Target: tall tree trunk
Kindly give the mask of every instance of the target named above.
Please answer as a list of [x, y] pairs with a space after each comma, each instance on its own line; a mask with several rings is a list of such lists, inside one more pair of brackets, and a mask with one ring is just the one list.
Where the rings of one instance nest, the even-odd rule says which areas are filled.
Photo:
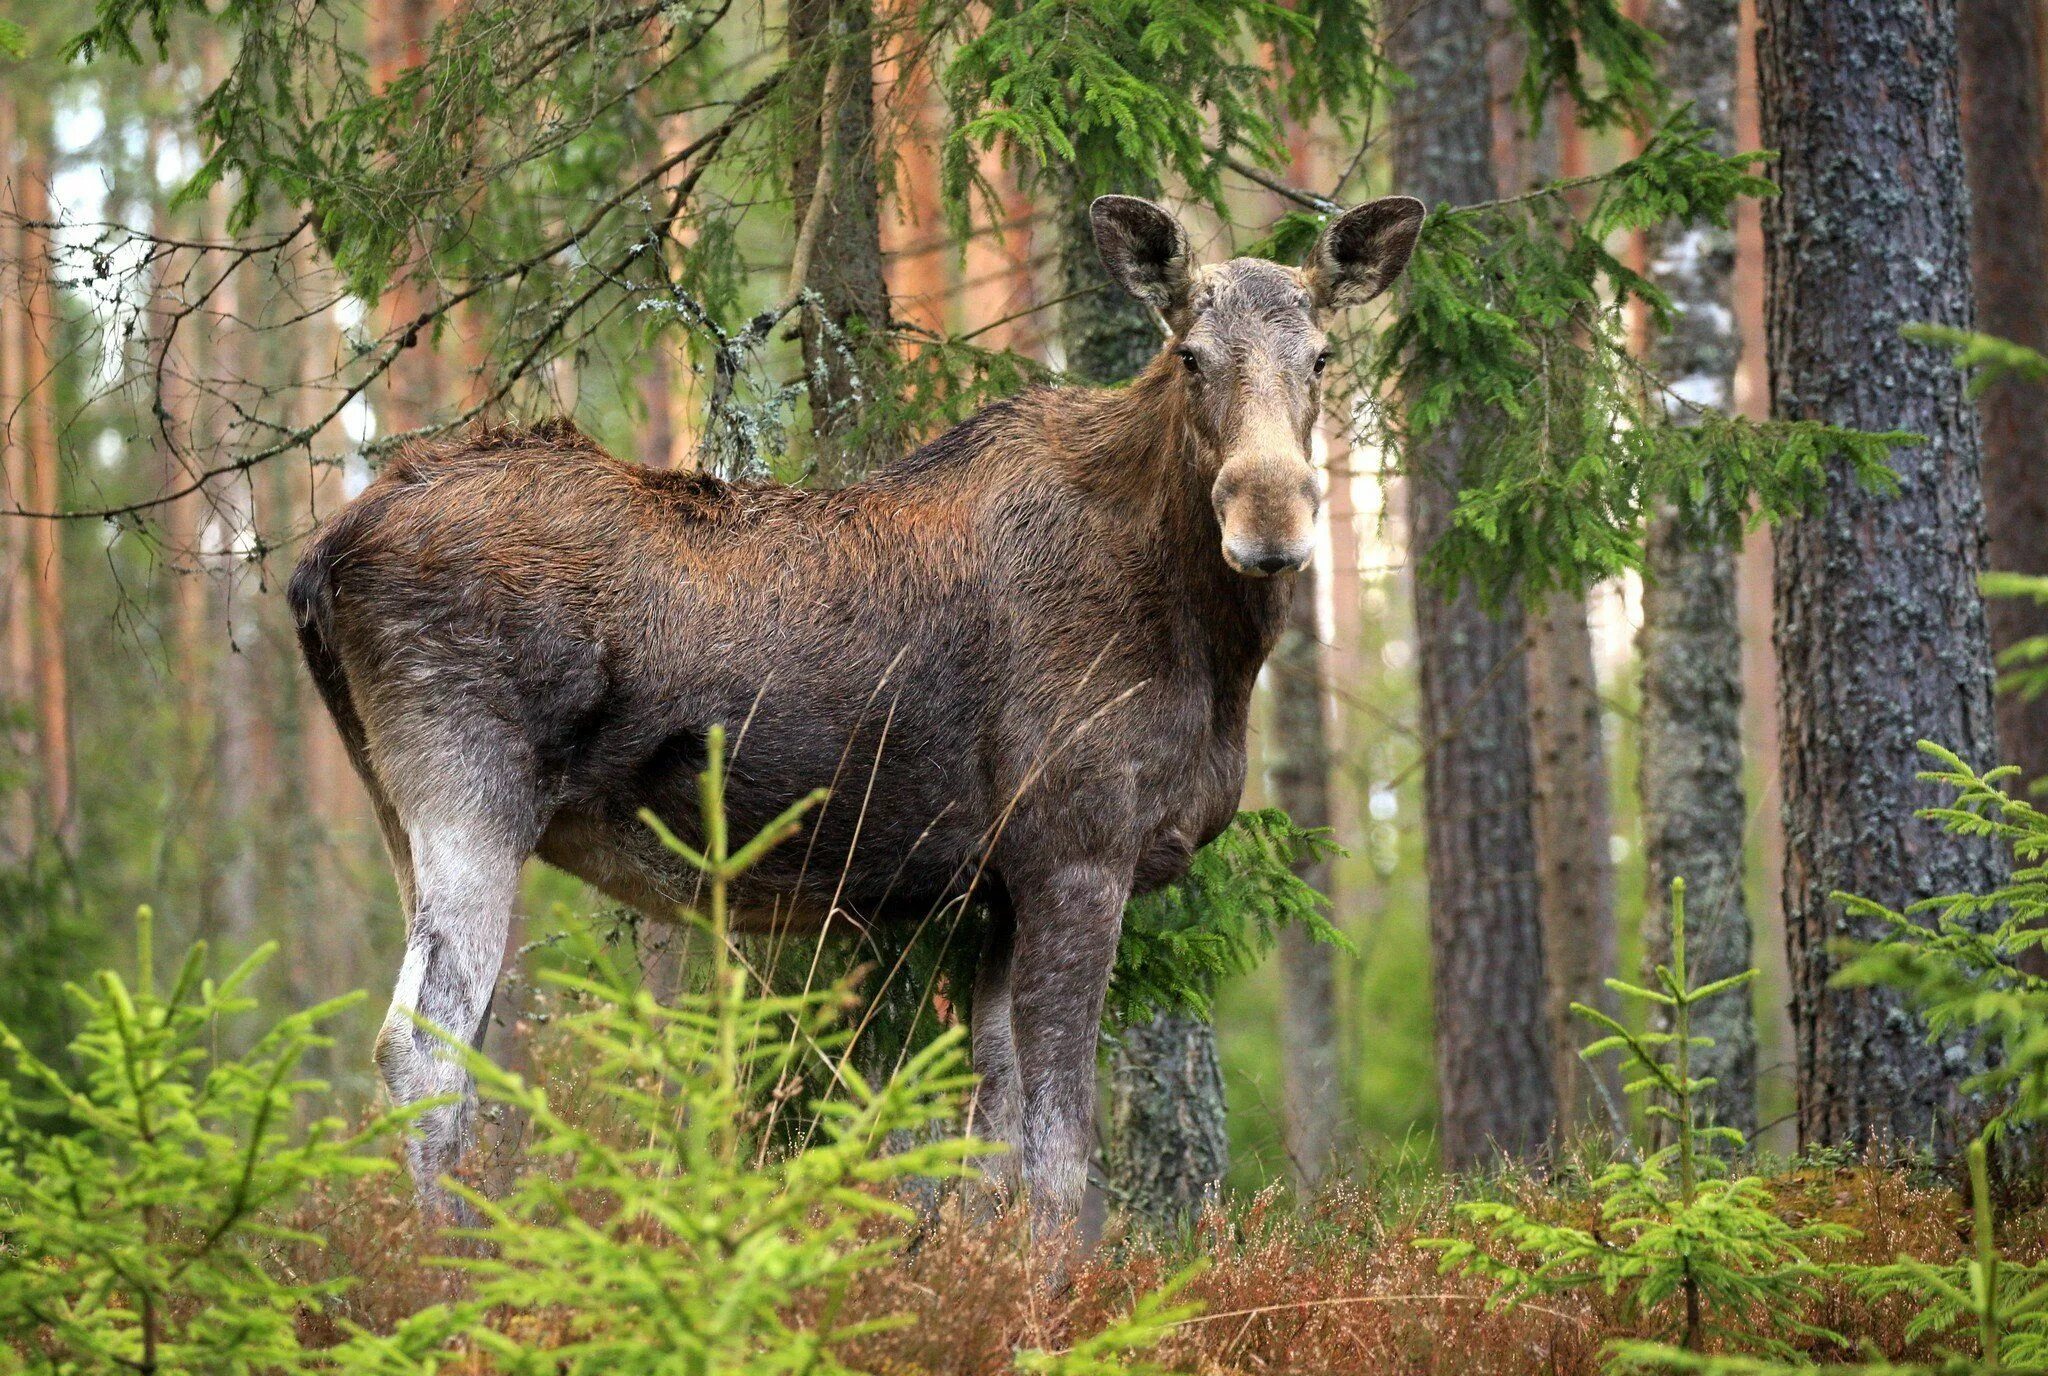
[[1960, 137], [1954, 0], [1868, 0], [1852, 7], [1819, 0], [1764, 0], [1759, 9], [1758, 61], [1764, 144], [1781, 152], [1772, 172], [1783, 192], [1766, 207], [1769, 351], [1774, 415], [1923, 434], [1927, 444], [1893, 454], [1903, 490], [1895, 498], [1870, 494], [1837, 468], [1822, 513], [1783, 525], [1776, 545], [1776, 625], [1784, 728], [1785, 910], [1792, 976], [1801, 1144], [1917, 1143], [1951, 1155], [1983, 1115], [1957, 1088], [1973, 1057], [1925, 1044], [1922, 1026], [1885, 993], [1829, 988], [1831, 940], [1876, 932], [1846, 918], [1830, 893], [1845, 890], [1900, 908], [1923, 896], [1991, 888], [2003, 870], [1989, 843], [1947, 835], [1913, 811], [1944, 799], [1915, 778], [1917, 738], [1935, 739], [1980, 765], [1997, 755], [1984, 605], [1975, 588], [1985, 539], [1976, 415], [1942, 352], [1900, 338], [1908, 322], [1970, 325], [1969, 214]]
[[[22, 164], [17, 93], [0, 93], [0, 480], [4, 480], [7, 505], [28, 505], [30, 493], [26, 416], [25, 256], [20, 188]], [[12, 776], [32, 769], [36, 737], [30, 726], [34, 702], [34, 613], [28, 561], [29, 522], [15, 517], [0, 520], [0, 680], [0, 732], [4, 732], [0, 764]], [[7, 790], [3, 817], [6, 861], [24, 862], [35, 848], [37, 825], [33, 791], [18, 778]]]
[[[76, 820], [64, 612], [65, 592], [61, 521], [29, 520], [26, 547], [33, 614], [35, 717], [42, 828], [67, 851], [75, 836]], [[22, 234], [21, 354], [24, 390], [19, 421], [26, 452], [27, 506], [53, 512], [62, 506], [61, 462], [52, 421], [56, 407], [53, 338], [60, 324], [49, 231], [24, 224]], [[22, 151], [16, 201], [25, 222], [49, 222], [49, 116], [46, 108], [21, 121]]]
[[[2040, 0], [1970, 0], [1958, 10], [1964, 143], [1972, 206], [1971, 257], [1978, 329], [2048, 352], [2048, 190], [2044, 190], [2043, 9]], [[2048, 386], [2005, 380], [1980, 397], [1989, 566], [1994, 569], [2048, 575]], [[1996, 702], [2002, 760], [2021, 766], [2026, 782], [2048, 778], [2048, 695], [2031, 701], [2007, 693]], [[2048, 632], [2048, 610], [2023, 599], [1996, 599], [1987, 609], [1994, 650]]]
[[[1678, 876], [1688, 883], [1688, 965], [1701, 983], [1737, 974], [1751, 965], [1751, 933], [1744, 895], [1741, 649], [1734, 546], [1687, 529], [1669, 509], [1655, 516], [1648, 543], [1640, 653], [1643, 668], [1640, 785], [1646, 865], [1645, 961], [1652, 966], [1671, 958], [1669, 883]], [[1675, 303], [1671, 327], [1650, 341], [1650, 362], [1665, 384], [1695, 403], [1726, 411], [1732, 405], [1741, 344], [1734, 308], [1735, 231], [1704, 226], [1654, 229], [1647, 274]], [[1677, 100], [1690, 103], [1722, 152], [1734, 152], [1738, 6], [1735, 0], [1655, 0], [1645, 18], [1664, 41], [1663, 72]], [[1715, 1121], [1749, 1134], [1756, 1130], [1756, 1026], [1752, 999], [1748, 991], [1704, 1006], [1694, 1026], [1715, 1044], [1695, 1053], [1700, 1072], [1719, 1081], [1708, 1098]], [[1674, 418], [1684, 424], [1692, 413], [1674, 407]]]
[[[1283, 929], [1277, 942], [1282, 974], [1281, 1023], [1285, 1145], [1290, 1162], [1303, 1186], [1316, 1185], [1334, 1166], [1346, 1117], [1341, 1074], [1336, 953], [1293, 924]], [[1288, 623], [1272, 660], [1273, 728], [1268, 749], [1268, 772], [1274, 801], [1302, 828], [1319, 828], [1331, 825], [1330, 760], [1324, 704], [1323, 650], [1318, 621], [1318, 573], [1313, 562], [1297, 574]], [[1300, 877], [1319, 892], [1329, 893], [1333, 869], [1326, 859], [1296, 866]]]
[[[1609, 1100], [1619, 1096], [1621, 1081], [1612, 1064], [1590, 1065], [1577, 1054], [1588, 1034], [1571, 1007], [1576, 1003], [1613, 1013], [1615, 1000], [1604, 981], [1618, 972], [1609, 788], [1603, 722], [1586, 595], [1557, 592], [1548, 596], [1528, 615], [1528, 682], [1533, 828], [1547, 977], [1547, 1009], [1561, 1131], [1612, 1122], [1595, 1077], [1604, 1082]], [[1514, 57], [1495, 72], [1494, 142], [1498, 184], [1510, 192], [1585, 173], [1584, 143], [1571, 102], [1561, 95], [1553, 99], [1542, 127], [1531, 132], [1512, 93], [1523, 64], [1525, 41], [1508, 44]], [[1516, 24], [1511, 9], [1497, 4], [1500, 23]], [[1509, 122], [1503, 160], [1502, 109]]]
[[[1213, 1024], [1201, 1018], [1168, 1014], [1125, 1030], [1111, 1051], [1107, 1166], [1114, 1186], [1133, 1210], [1155, 1219], [1185, 1217], [1221, 1179], [1229, 1161], [1223, 1086]], [[1061, 325], [1067, 371], [1083, 382], [1106, 386], [1128, 380], [1150, 362], [1162, 346], [1161, 331], [1150, 309], [1109, 283], [1096, 250], [1086, 197], [1071, 174], [1054, 183], [1063, 293], [1071, 297], [1062, 308]], [[1131, 194], [1156, 194], [1157, 186], [1135, 186]]]
[[818, 480], [827, 486], [842, 485], [891, 455], [893, 437], [879, 431], [872, 408], [886, 365], [890, 309], [880, 241], [879, 190], [873, 104], [872, 0], [793, 0], [788, 11], [788, 41], [796, 131], [791, 171], [799, 260], [792, 270], [792, 286], [813, 298], [803, 309], [801, 331]]
[[[380, 429], [387, 434], [423, 428], [433, 420], [446, 383], [440, 354], [430, 330], [411, 339], [380, 385], [377, 413]], [[368, 0], [367, 19], [372, 84], [380, 90], [405, 71], [424, 62], [435, 24], [438, 0]], [[406, 276], [402, 276], [387, 289], [381, 303], [388, 327], [416, 318], [428, 306], [429, 294], [421, 283]]]
[[[1517, 604], [1490, 615], [1469, 588], [1452, 596], [1418, 575], [1414, 587], [1425, 750], [1425, 803], [1441, 1145], [1445, 1164], [1454, 1169], [1538, 1155], [1552, 1136], [1556, 1106], [1532, 823], [1524, 617]], [[1395, 103], [1393, 139], [1394, 185], [1431, 203], [1472, 203], [1494, 196], [1484, 0], [1427, 0], [1411, 9], [1394, 29], [1394, 60], [1414, 80]], [[1468, 425], [1454, 418], [1406, 456], [1411, 562], [1419, 569], [1450, 522]]]
[[[1537, 863], [1554, 1079], [1562, 1126], [1607, 1124], [1611, 1118], [1594, 1078], [1608, 1076], [1607, 1068], [1588, 1065], [1577, 1050], [1589, 1036], [1571, 1009], [1574, 1002], [1612, 1012], [1613, 999], [1604, 982], [1618, 971], [1609, 789], [1603, 722], [1585, 596], [1559, 592], [1545, 598], [1530, 622], [1528, 685], [1533, 796], [1531, 813]], [[1610, 1095], [1619, 1088], [1618, 1078], [1609, 1078]]]
[[[1335, 1167], [1347, 1118], [1341, 1059], [1337, 952], [1292, 924], [1280, 933], [1278, 951], [1283, 987], [1281, 1014], [1284, 1142], [1299, 1184], [1311, 1188]], [[1320, 587], [1328, 578], [1334, 592], [1355, 576], [1321, 554], [1296, 575], [1288, 622], [1273, 660], [1273, 729], [1267, 760], [1273, 800], [1304, 828], [1325, 828], [1334, 824], [1331, 786], [1331, 712], [1326, 702], [1331, 667], [1320, 624]], [[1332, 556], [1340, 543], [1339, 520], [1350, 520], [1350, 503], [1336, 500], [1340, 487], [1348, 498], [1348, 450], [1339, 442], [1327, 447]], [[1290, 134], [1291, 176], [1301, 186], [1321, 181], [1307, 131], [1297, 126]], [[1296, 873], [1317, 892], [1333, 897], [1334, 867], [1324, 858], [1298, 863]], [[1355, 538], [1348, 549], [1355, 564]]]
[[[259, 548], [255, 474], [240, 471], [209, 484], [204, 494], [206, 518], [200, 537], [212, 599], [207, 611], [208, 632], [220, 652], [213, 661], [210, 778], [214, 808], [209, 831], [216, 866], [209, 914], [217, 932], [239, 951], [254, 943], [264, 908], [264, 835], [271, 820], [265, 788], [276, 772], [256, 659], [262, 644], [260, 575], [253, 556]], [[250, 372], [264, 361], [248, 344], [246, 322], [261, 319], [265, 304], [225, 262], [205, 310], [186, 322], [200, 329], [204, 357], [200, 403], [214, 402], [214, 420], [191, 435], [194, 444], [219, 441], [214, 428], [233, 430], [237, 409], [245, 412], [264, 387]], [[213, 186], [199, 207], [202, 240], [217, 242], [229, 239], [231, 187]], [[202, 37], [201, 59], [209, 86], [226, 75], [227, 53], [220, 33], [209, 28]]]

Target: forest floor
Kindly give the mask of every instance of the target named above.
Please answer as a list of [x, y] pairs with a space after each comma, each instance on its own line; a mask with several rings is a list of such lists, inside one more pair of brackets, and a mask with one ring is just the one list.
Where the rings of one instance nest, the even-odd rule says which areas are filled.
[[[1669, 1338], [1670, 1310], [1632, 1321], [1620, 1303], [1592, 1289], [1503, 1309], [1487, 1304], [1487, 1282], [1438, 1274], [1436, 1257], [1415, 1240], [1459, 1232], [1454, 1183], [1334, 1186], [1301, 1203], [1275, 1189], [1210, 1208], [1183, 1236], [1162, 1240], [1114, 1225], [1059, 1298], [1050, 1300], [1034, 1274], [1018, 1223], [975, 1219], [949, 1205], [898, 1256], [863, 1273], [838, 1321], [906, 1314], [910, 1321], [843, 1346], [837, 1355], [854, 1368], [889, 1376], [987, 1376], [1008, 1371], [1017, 1348], [1060, 1349], [1071, 1334], [1092, 1332], [1129, 1310], [1133, 1297], [1199, 1262], [1201, 1270], [1181, 1294], [1201, 1311], [1178, 1325], [1148, 1360], [1167, 1371], [1193, 1373], [1439, 1373], [1443, 1376], [1574, 1376], [1602, 1371], [1604, 1344], [1625, 1336]], [[308, 1319], [311, 1341], [339, 1340], [339, 1319], [385, 1331], [422, 1306], [460, 1294], [462, 1276], [435, 1261], [444, 1244], [421, 1231], [403, 1179], [390, 1173], [308, 1201], [292, 1222], [327, 1245], [288, 1250], [281, 1260], [302, 1278], [349, 1274], [356, 1282], [330, 1316]], [[1819, 1245], [1816, 1261], [1875, 1264], [1906, 1255], [1939, 1262], [1962, 1255], [1969, 1235], [1968, 1210], [1952, 1183], [1896, 1167], [1818, 1160], [1776, 1168], [1768, 1177], [1784, 1218], [1849, 1225], [1857, 1239]], [[1905, 1333], [1918, 1306], [1901, 1297], [1873, 1300], [1823, 1278], [1807, 1322], [1850, 1338], [1851, 1347], [1804, 1339], [1793, 1347], [1820, 1360], [1916, 1359], [1935, 1355]], [[1552, 1218], [1598, 1227], [1579, 1174], [1567, 1168], [1553, 1184], [1520, 1177], [1477, 1186]], [[2048, 1210], [2018, 1211], [2002, 1231], [2009, 1259], [2035, 1261], [2048, 1253]], [[524, 1338], [547, 1345], [556, 1316], [533, 1314], [516, 1321]], [[486, 1372], [488, 1358], [473, 1352], [448, 1369]]]

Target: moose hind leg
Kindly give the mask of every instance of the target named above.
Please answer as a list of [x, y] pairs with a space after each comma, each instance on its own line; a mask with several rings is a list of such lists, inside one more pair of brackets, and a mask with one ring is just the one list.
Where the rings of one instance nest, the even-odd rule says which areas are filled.
[[424, 1111], [412, 1124], [406, 1151], [421, 1205], [433, 1213], [461, 1213], [441, 1180], [454, 1169], [469, 1144], [474, 1105], [474, 1081], [451, 1048], [480, 1046], [503, 957], [525, 847], [491, 823], [464, 819], [416, 823], [407, 829], [414, 869], [416, 904], [393, 1000], [377, 1041], [376, 1061], [393, 1100], [401, 1108], [432, 1097], [450, 1100]]
[[[1022, 1091], [1016, 1055], [1012, 1009], [1014, 921], [1006, 911], [991, 915], [987, 943], [978, 959], [972, 996], [970, 1024], [973, 1068], [979, 1078], [973, 1097], [970, 1130], [980, 1139], [1017, 1147]], [[988, 1175], [1014, 1184], [1018, 1163], [1015, 1151], [987, 1159]]]

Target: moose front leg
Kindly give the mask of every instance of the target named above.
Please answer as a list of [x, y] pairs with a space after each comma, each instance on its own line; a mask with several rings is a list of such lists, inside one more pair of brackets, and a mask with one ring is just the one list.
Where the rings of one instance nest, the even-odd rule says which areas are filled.
[[1018, 1140], [1023, 1179], [1037, 1234], [1050, 1238], [1077, 1219], [1085, 1184], [1095, 1113], [1098, 1033], [1131, 877], [1129, 868], [1087, 864], [1063, 866], [1032, 882], [1009, 881], [1017, 915], [1011, 982], [1011, 1014], [1022, 1093]]

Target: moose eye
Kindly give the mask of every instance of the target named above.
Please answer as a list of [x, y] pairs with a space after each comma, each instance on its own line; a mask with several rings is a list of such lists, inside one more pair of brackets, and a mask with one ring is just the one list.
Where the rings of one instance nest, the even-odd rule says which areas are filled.
[[1313, 366], [1316, 376], [1322, 376], [1331, 358], [1331, 351], [1325, 348], [1316, 356]]
[[1193, 349], [1184, 346], [1175, 351], [1186, 372], [1190, 374], [1199, 374], [1201, 370], [1199, 358]]

